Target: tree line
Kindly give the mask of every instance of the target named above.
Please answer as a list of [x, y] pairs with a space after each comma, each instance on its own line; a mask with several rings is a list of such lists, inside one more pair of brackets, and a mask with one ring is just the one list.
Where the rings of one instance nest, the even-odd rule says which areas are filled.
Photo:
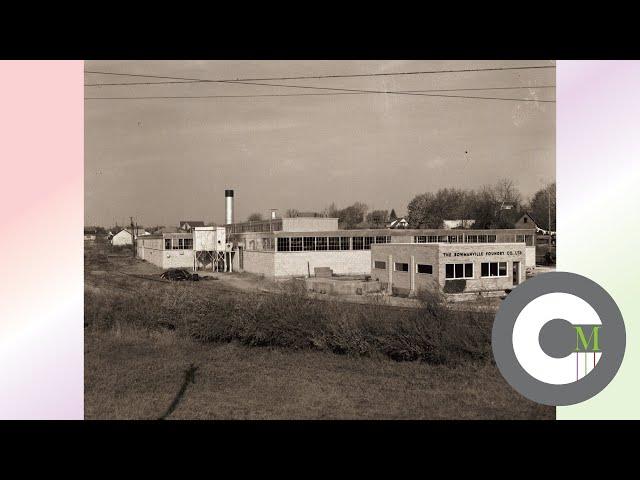
[[[529, 198], [525, 200], [513, 180], [504, 178], [492, 185], [486, 185], [478, 189], [442, 188], [435, 192], [428, 192], [416, 195], [409, 203], [406, 209], [409, 228], [444, 228], [444, 220], [474, 220], [473, 227], [482, 229], [499, 228], [513, 228], [515, 223], [527, 211], [542, 229], [556, 231], [556, 186], [555, 182], [546, 185]], [[320, 213], [326, 217], [338, 218], [340, 228], [348, 229], [369, 228], [383, 228], [398, 217], [394, 208], [390, 210], [376, 209], [372, 210], [363, 202], [356, 203], [340, 209], [333, 202]], [[290, 209], [285, 212], [285, 217], [295, 217], [300, 213], [294, 209]], [[258, 213], [249, 215], [249, 220], [259, 220], [263, 217]], [[470, 222], [463, 225], [468, 227]]]

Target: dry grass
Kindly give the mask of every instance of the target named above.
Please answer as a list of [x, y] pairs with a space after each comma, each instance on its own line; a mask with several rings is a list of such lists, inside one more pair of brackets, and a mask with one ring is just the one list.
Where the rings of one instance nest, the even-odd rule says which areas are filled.
[[494, 367], [489, 364], [472, 364], [459, 368], [415, 362], [402, 363], [381, 359], [341, 356], [322, 352], [304, 351], [296, 352], [273, 348], [250, 348], [233, 343], [208, 345], [178, 336], [173, 332], [151, 333], [145, 330], [123, 329], [118, 332], [90, 332], [86, 337], [85, 417], [89, 419], [157, 419], [167, 410], [181, 386], [185, 372], [191, 364], [198, 367], [195, 378], [169, 419], [553, 419], [555, 410], [523, 399], [508, 386]]
[[228, 291], [215, 282], [189, 282], [169, 283], [143, 280], [118, 273], [122, 269], [144, 265], [128, 257], [108, 257], [101, 251], [86, 252], [85, 331], [85, 414], [87, 418], [159, 418], [174, 401], [190, 365], [197, 367], [193, 385], [189, 384], [169, 418], [553, 418], [554, 409], [533, 404], [519, 396], [503, 381], [490, 356], [490, 314], [484, 313], [471, 314], [449, 310], [438, 298], [424, 298], [420, 310], [392, 308], [384, 304], [360, 305], [310, 299], [294, 283], [283, 285], [281, 293], [267, 294]]

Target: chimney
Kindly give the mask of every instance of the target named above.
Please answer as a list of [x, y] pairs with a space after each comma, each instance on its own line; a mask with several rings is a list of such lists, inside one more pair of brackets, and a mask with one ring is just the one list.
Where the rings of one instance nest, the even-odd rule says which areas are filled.
[[234, 190], [225, 190], [225, 223], [230, 224], [234, 223], [233, 207], [234, 197]]
[[275, 220], [277, 218], [276, 211], [277, 213], [277, 209], [271, 209], [271, 220]]

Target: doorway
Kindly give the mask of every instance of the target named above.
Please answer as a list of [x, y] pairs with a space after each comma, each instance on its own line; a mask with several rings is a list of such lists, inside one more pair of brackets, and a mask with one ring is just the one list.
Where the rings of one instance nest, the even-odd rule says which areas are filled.
[[515, 286], [519, 284], [520, 282], [520, 262], [518, 261], [514, 261], [513, 264], [513, 285]]

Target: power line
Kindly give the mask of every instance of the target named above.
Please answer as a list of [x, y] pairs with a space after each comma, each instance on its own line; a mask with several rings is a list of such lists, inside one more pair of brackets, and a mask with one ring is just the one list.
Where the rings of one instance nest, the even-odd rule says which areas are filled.
[[[485, 100], [534, 102], [551, 103], [555, 103], [555, 100], [544, 100], [515, 98], [455, 95], [435, 94], [418, 92], [404, 91], [371, 90], [330, 87], [324, 87], [305, 85], [296, 85], [276, 83], [266, 83], [253, 81], [233, 80], [213, 80], [193, 79], [181, 78], [184, 80], [234, 84], [288, 88], [319, 90], [335, 92], [364, 93], [389, 94], [400, 95], [423, 96], [450, 98], [480, 99]], [[142, 99], [145, 97], [101, 97], [105, 99]], [[508, 69], [523, 68], [525, 67], [501, 67], [501, 69]], [[224, 96], [212, 96], [206, 98], [221, 98]], [[185, 96], [182, 98], [193, 98], [196, 96]], [[98, 97], [87, 97], [87, 99], [98, 99]], [[165, 97], [180, 98], [177, 96], [163, 96]], [[119, 75], [130, 75], [121, 73], [113, 73]], [[198, 97], [203, 98], [206, 96], [199, 96]], [[159, 95], [154, 98], [160, 98]], [[162, 77], [165, 78], [173, 78], [171, 77]]]
[[[403, 90], [402, 92], [414, 93], [425, 92], [445, 92], [468, 91], [508, 90], [531, 89], [541, 89], [556, 88], [556, 85], [522, 85], [520, 86], [496, 87], [457, 88], [445, 89], [431, 89], [409, 90]], [[109, 84], [99, 84], [102, 85], [112, 85], [116, 86], [129, 85], [165, 85], [165, 82], [151, 82], [147, 83], [133, 83], [129, 84], [125, 83]], [[275, 96], [269, 94], [267, 95], [223, 95], [203, 96], [203, 98], [230, 97], [241, 97], [264, 96]], [[186, 82], [175, 82], [175, 84], [184, 84], [201, 83], [196, 81], [190, 81]], [[178, 96], [177, 98], [186, 98], [184, 97]], [[124, 99], [129, 97], [120, 97]], [[92, 85], [84, 85], [87, 86], [94, 86]]]
[[500, 71], [532, 69], [545, 69], [556, 68], [555, 65], [536, 65], [532, 66], [508, 67], [499, 67], [468, 69], [435, 70], [425, 71], [415, 71], [355, 74], [318, 75], [314, 76], [267, 77], [263, 78], [210, 79], [203, 79], [152, 75], [98, 71], [86, 71], [83, 73], [118, 76], [123, 76], [172, 80], [167, 82], [146, 82], [112, 83], [88, 84], [84, 86], [101, 86], [162, 84], [183, 83], [227, 83], [243, 81], [261, 81], [284, 80], [317, 79], [344, 78], [376, 77], [381, 76], [398, 76], [432, 74], [459, 73], [469, 72]]
[[[237, 95], [200, 95], [186, 96], [182, 95], [168, 96], [148, 96], [126, 97], [85, 97], [86, 100], [125, 100], [148, 99], [187, 99], [191, 98], [195, 99], [218, 98], [248, 98], [271, 97], [287, 97], [310, 96], [356, 95], [362, 95], [376, 92], [366, 92], [337, 92], [315, 93], [276, 94], [259, 94]], [[533, 88], [537, 89], [546, 88], [555, 88], [555, 85], [540, 85], [542, 86], [514, 87], [498, 87], [476, 88], [446, 89], [412, 90], [405, 91], [409, 93], [428, 92], [446, 92], [484, 90], [507, 90], [527, 88]]]
[[126, 97], [85, 97], [84, 100], [133, 100], [156, 99], [195, 99], [218, 98], [247, 98], [270, 97], [288, 97], [311, 96], [323, 96], [346, 95], [354, 95], [365, 94], [368, 92], [329, 92], [325, 93], [314, 93], [282, 94], [260, 94], [238, 95], [207, 95], [185, 96], [148, 96]]
[[466, 88], [442, 89], [436, 89], [414, 90], [403, 90], [403, 92], [408, 92], [412, 93], [417, 92], [436, 92], [440, 91], [444, 92], [459, 91], [474, 91], [497, 90], [506, 90], [529, 89], [537, 89], [556, 88], [556, 85], [533, 85], [529, 86], [524, 86], [502, 87], [488, 87]]
[[[369, 91], [356, 91], [352, 92], [309, 93], [287, 94], [264, 94], [242, 95], [208, 95], [186, 96], [148, 96], [126, 97], [85, 97], [84, 100], [140, 100], [163, 99], [202, 99], [225, 98], [249, 98], [272, 97], [294, 97], [317, 96], [354, 95], [389, 93], [387, 94], [405, 94], [405, 92], [397, 92], [391, 91], [387, 92]], [[514, 101], [550, 103], [555, 103], [555, 100], [544, 100], [515, 98], [472, 96], [456, 95], [423, 94], [415, 93], [416, 96], [440, 97], [449, 98], [476, 99]]]
[[534, 101], [546, 103], [555, 103], [555, 100], [520, 99], [515, 98], [493, 97], [484, 97], [472, 96], [454, 95], [436, 94], [401, 91], [371, 90], [353, 89], [330, 87], [322, 87], [302, 85], [295, 85], [239, 81], [235, 81], [230, 83], [259, 86], [266, 86], [292, 88], [308, 89], [315, 90], [327, 90], [339, 92], [356, 92], [367, 93], [388, 94], [401, 95], [420, 96], [441, 97], [445, 98], [449, 97], [456, 98], [495, 100], [514, 101]]

